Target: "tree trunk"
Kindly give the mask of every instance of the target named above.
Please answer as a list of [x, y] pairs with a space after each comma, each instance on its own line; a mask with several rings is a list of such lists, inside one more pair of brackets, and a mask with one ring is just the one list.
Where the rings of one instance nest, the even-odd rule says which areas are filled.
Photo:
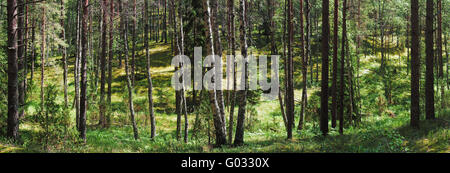
[[[343, 134], [344, 118], [344, 103], [343, 105], [344, 99], [344, 89], [345, 81], [344, 77], [345, 67], [344, 65], [345, 61], [345, 47], [346, 42], [348, 45], [347, 38], [347, 28], [346, 24], [347, 0], [344, 0], [343, 5], [343, 22], [342, 27], [343, 29], [342, 34], [342, 38], [341, 57], [341, 71], [340, 75], [341, 80], [340, 87], [340, 101], [339, 120], [339, 130], [340, 134]], [[351, 84], [351, 81], [352, 75], [351, 77], [349, 72], [349, 81]], [[348, 67], [350, 72], [351, 70], [350, 64]], [[351, 85], [349, 86], [352, 87]], [[350, 123], [351, 125], [351, 120]]]
[[136, 4], [136, 0], [133, 0], [133, 14], [132, 23], [133, 21], [132, 28], [132, 51], [131, 68], [131, 83], [134, 88], [135, 82], [135, 75], [136, 66], [135, 62], [136, 52], [136, 31], [137, 23], [136, 25], [137, 17]]
[[[124, 19], [123, 37], [124, 41], [125, 67], [127, 84], [128, 92], [129, 100], [128, 98], [129, 105], [129, 109], [130, 111], [132, 124], [134, 135], [135, 140], [139, 140], [139, 136], [137, 127], [135, 119], [135, 114], [133, 100], [133, 87], [131, 79], [131, 77], [128, 60], [128, 40], [127, 36], [128, 30], [127, 31], [128, 25], [128, 16], [127, 18], [128, 12], [128, 2], [125, 2], [124, 6], [124, 10], [122, 16], [123, 21]], [[134, 6], [135, 8], [135, 3]]]
[[304, 18], [303, 7], [303, 0], [300, 0], [300, 16], [299, 14], [300, 21], [299, 19], [300, 25], [300, 54], [302, 61], [302, 76], [303, 80], [302, 99], [302, 105], [299, 118], [298, 130], [301, 130], [303, 127], [304, 116], [304, 112], [306, 108], [305, 106], [306, 88], [307, 83], [306, 78], [307, 64], [305, 52], [304, 35], [304, 26], [303, 22]]
[[321, 105], [320, 124], [320, 128], [324, 136], [326, 136], [328, 132], [328, 72], [329, 60], [328, 62], [329, 48], [329, 34], [330, 30], [329, 25], [329, 0], [323, 0], [322, 3], [322, 58], [322, 69], [321, 92]]
[[110, 1], [110, 5], [109, 26], [109, 43], [108, 70], [108, 82], [107, 101], [107, 105], [108, 109], [107, 110], [106, 125], [108, 126], [110, 125], [111, 109], [111, 105], [112, 85], [112, 67], [113, 69], [112, 63], [114, 56], [113, 44], [114, 40], [114, 16], [115, 18], [114, 11], [114, 1], [112, 0]]
[[[63, 69], [63, 75], [64, 101], [65, 107], [69, 106], [68, 105], [68, 101], [67, 86], [67, 60], [66, 53], [67, 55], [66, 47], [64, 46], [62, 46], [62, 51]], [[64, 0], [60, 0], [61, 10], [61, 15], [60, 24], [62, 28], [61, 37], [62, 38], [65, 43], [66, 41], [65, 33], [64, 20], [65, 16], [64, 15], [64, 9], [65, 11], [64, 4]]]
[[[336, 128], [337, 108], [337, 74], [338, 70], [337, 72], [338, 63], [337, 65], [338, 53], [338, 17], [339, 19], [338, 13], [339, 5], [338, 0], [334, 0], [334, 24], [333, 45], [333, 75], [331, 92], [332, 98], [332, 107], [331, 112], [332, 124], [332, 128]], [[344, 52], [344, 49], [341, 49], [341, 52]], [[343, 73], [343, 69], [341, 69], [341, 73]], [[340, 103], [341, 102], [343, 102], [341, 97]], [[342, 80], [341, 78], [341, 82], [342, 84]], [[344, 59], [344, 57], [341, 58]], [[342, 90], [341, 93], [342, 95]]]
[[144, 0], [144, 6], [145, 11], [144, 12], [144, 22], [145, 27], [144, 36], [144, 44], [146, 49], [147, 69], [148, 92], [149, 110], [151, 125], [151, 133], [150, 138], [153, 139], [155, 135], [155, 120], [153, 106], [152, 88], [153, 89], [151, 74], [150, 69], [150, 62], [151, 58], [150, 57], [149, 46], [148, 41], [149, 43], [148, 34], [149, 29], [148, 18], [148, 0]]
[[81, 37], [80, 39], [81, 33], [81, 10], [82, 8], [81, 1], [77, 1], [77, 26], [76, 35], [77, 33], [76, 40], [76, 47], [77, 45], [76, 52], [75, 66], [74, 73], [74, 83], [75, 95], [74, 102], [75, 100], [76, 118], [76, 125], [79, 130], [80, 128], [80, 89], [79, 78], [80, 70], [81, 64], [80, 66], [81, 58]]
[[18, 24], [18, 29], [16, 30], [17, 34], [17, 42], [18, 46], [17, 50], [18, 62], [18, 76], [19, 76], [18, 80], [19, 84], [18, 83], [19, 97], [19, 117], [21, 117], [24, 115], [24, 111], [23, 107], [25, 102], [25, 92], [24, 88], [25, 88], [23, 81], [26, 75], [23, 71], [24, 71], [25, 62], [24, 61], [24, 26], [25, 28], [24, 21], [24, 0], [17, 0], [17, 5], [18, 3], [17, 9], [18, 9], [17, 13], [18, 17], [17, 16]]
[[287, 84], [286, 93], [287, 101], [285, 102], [286, 106], [286, 114], [288, 122], [287, 138], [292, 140], [292, 130], [294, 127], [294, 101], [293, 70], [294, 66], [293, 61], [293, 51], [292, 47], [294, 43], [293, 39], [294, 39], [293, 13], [293, 4], [292, 0], [288, 0], [288, 23], [287, 21], [288, 27], [288, 43], [287, 47], [288, 51], [287, 60], [288, 58], [287, 65]]
[[101, 68], [101, 76], [100, 97], [100, 104], [99, 109], [100, 107], [100, 113], [99, 124], [101, 127], [105, 127], [106, 125], [105, 115], [106, 113], [105, 92], [106, 76], [106, 71], [107, 63], [106, 65], [107, 53], [107, 44], [108, 46], [107, 39], [107, 32], [108, 28], [107, 23], [107, 5], [108, 1], [106, 0], [102, 0], [101, 10], [102, 12], [102, 19], [101, 26], [102, 24], [101, 35], [101, 58], [100, 62]]
[[[247, 100], [248, 80], [248, 74], [247, 72], [248, 64], [249, 63], [245, 62], [244, 63], [242, 71], [242, 77], [244, 77], [244, 90], [240, 90], [239, 93], [240, 97], [239, 98], [239, 105], [236, 130], [235, 136], [234, 145], [243, 145], [244, 141], [244, 133], [246, 105]], [[247, 26], [246, 15], [247, 17], [246, 11], [247, 5], [246, 0], [241, 0], [239, 1], [240, 7], [240, 13], [239, 17], [240, 23], [240, 37], [241, 53], [244, 59], [247, 57], [247, 37], [246, 30]]]
[[8, 29], [7, 27], [8, 33], [8, 47], [7, 51], [8, 57], [8, 109], [7, 132], [7, 136], [14, 140], [18, 140], [19, 121], [18, 117], [19, 117], [18, 111], [19, 103], [18, 96], [19, 98], [18, 83], [18, 62], [17, 47], [18, 49], [17, 40], [17, 34], [16, 36], [17, 28], [17, 2], [18, 1], [14, 0], [7, 1]]
[[426, 113], [426, 118], [427, 120], [434, 119], [435, 117], [434, 100], [434, 76], [433, 67], [434, 63], [433, 44], [433, 26], [434, 22], [433, 20], [434, 16], [433, 9], [433, 0], [427, 0], [426, 3], [426, 35], [425, 39], [426, 45], [426, 70], [425, 89], [425, 93], [426, 101], [425, 99], [426, 109], [425, 107]]
[[[216, 145], [218, 146], [226, 144], [226, 129], [224, 119], [223, 108], [220, 107], [218, 99], [219, 99], [218, 93], [215, 86], [212, 87], [215, 88], [209, 91], [210, 103], [213, 115], [213, 119], [215, 128], [216, 138]], [[214, 14], [216, 10], [215, 5], [217, 4], [217, 0], [203, 0], [203, 5], [205, 13], [205, 32], [207, 40], [206, 42], [207, 46], [207, 51], [208, 55], [215, 55], [216, 47], [215, 48], [216, 43], [216, 39], [213, 30], [216, 26], [215, 20], [215, 16]], [[213, 71], [213, 76], [215, 76], [215, 71]]]
[[83, 10], [82, 21], [81, 42], [81, 78], [80, 109], [80, 136], [83, 140], [85, 144], [86, 142], [86, 123], [87, 103], [87, 72], [86, 74], [87, 68], [87, 39], [86, 35], [88, 32], [87, 27], [87, 23], [89, 12], [89, 0], [83, 0], [83, 5], [82, 3]]
[[442, 46], [442, 0], [438, 0], [437, 7], [438, 17], [437, 26], [438, 24], [437, 31], [437, 38], [436, 42], [437, 46], [437, 57], [439, 64], [438, 63], [439, 69], [438, 75], [440, 80], [442, 80], [441, 84], [442, 84], [440, 89], [441, 91], [441, 110], [443, 110], [444, 109], [446, 104], [444, 86], [445, 86], [443, 80], [444, 74], [443, 70], [444, 66], [443, 65]]
[[420, 76], [420, 57], [419, 52], [420, 54], [419, 47], [420, 36], [419, 15], [419, 0], [411, 0], [411, 37], [412, 41], [411, 46], [411, 107], [410, 105], [411, 110], [411, 114], [410, 125], [415, 128], [419, 128], [420, 112], [420, 95], [419, 91], [420, 85], [419, 86]]
[[[227, 54], [231, 55], [235, 55], [235, 35], [234, 8], [234, 0], [227, 0], [228, 12], [228, 35], [229, 49], [230, 53]], [[229, 97], [231, 100], [229, 112], [229, 117], [228, 136], [228, 143], [232, 144], [232, 137], [234, 125], [234, 112], [237, 93], [236, 88], [236, 66], [234, 60], [233, 63], [232, 68], [233, 74], [233, 89], [231, 98]], [[228, 92], [231, 93], [231, 91]]]

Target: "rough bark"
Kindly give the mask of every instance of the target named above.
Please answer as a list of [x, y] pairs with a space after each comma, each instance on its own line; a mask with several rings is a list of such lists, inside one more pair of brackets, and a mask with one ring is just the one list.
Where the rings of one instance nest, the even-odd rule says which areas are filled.
[[425, 33], [426, 35], [425, 39], [426, 47], [426, 67], [425, 90], [425, 102], [426, 106], [425, 108], [426, 114], [426, 118], [427, 120], [436, 118], [435, 117], [434, 98], [434, 73], [433, 69], [434, 63], [433, 37], [433, 26], [434, 22], [433, 20], [434, 16], [433, 11], [434, 7], [433, 4], [433, 0], [427, 0], [426, 3], [426, 29]]
[[321, 92], [321, 103], [320, 124], [320, 128], [321, 130], [323, 135], [326, 136], [328, 132], [328, 74], [329, 68], [328, 70], [329, 63], [328, 58], [329, 52], [329, 34], [330, 30], [329, 25], [329, 0], [323, 0], [322, 3], [322, 58], [322, 69]]
[[420, 54], [419, 47], [420, 36], [419, 15], [419, 7], [418, 0], [411, 0], [411, 37], [412, 41], [411, 46], [411, 104], [410, 109], [411, 107], [411, 112], [410, 125], [415, 128], [419, 128], [420, 110], [420, 95], [419, 91], [420, 85], [419, 86], [420, 76], [420, 59], [419, 52]]
[[[338, 0], [334, 0], [334, 20], [333, 24], [334, 28], [333, 33], [334, 31], [333, 38], [333, 66], [333, 75], [331, 92], [332, 98], [331, 119], [332, 117], [332, 128], [336, 128], [337, 108], [337, 75], [338, 71], [337, 69], [338, 65], [337, 60], [338, 62], [338, 17], [339, 19], [338, 13], [339, 5]], [[344, 49], [341, 49], [341, 52], [344, 52]], [[343, 69], [341, 69], [341, 73], [343, 73]], [[342, 97], [340, 101], [341, 103], [342, 101]], [[342, 84], [342, 80], [341, 78], [341, 82]], [[342, 59], [344, 59], [343, 56]]]
[[8, 57], [8, 109], [7, 132], [7, 136], [14, 140], [18, 139], [19, 122], [18, 115], [19, 117], [18, 111], [19, 103], [18, 99], [19, 95], [18, 86], [18, 62], [17, 47], [18, 49], [16, 32], [17, 28], [17, 0], [8, 0], [7, 3], [7, 9], [8, 29], [7, 27], [8, 35], [8, 47], [7, 51]]
[[87, 25], [89, 14], [89, 0], [83, 0], [82, 2], [83, 12], [81, 21], [82, 19], [81, 36], [81, 72], [80, 70], [81, 75], [80, 106], [80, 125], [79, 129], [80, 133], [80, 136], [84, 142], [85, 144], [86, 142], [86, 124], [87, 102], [87, 40], [88, 42], [87, 37], [88, 30]]
[[108, 1], [106, 0], [102, 0], [101, 10], [102, 12], [102, 19], [101, 26], [102, 24], [101, 31], [101, 49], [100, 62], [101, 74], [100, 95], [100, 106], [99, 104], [100, 111], [99, 116], [100, 114], [99, 121], [99, 125], [103, 127], [107, 126], [106, 125], [106, 119], [105, 121], [106, 111], [105, 94], [106, 94], [105, 90], [106, 84], [106, 74], [107, 68], [106, 70], [107, 64], [106, 65], [107, 53], [107, 49], [108, 45], [107, 40], [107, 32], [108, 28], [107, 23], [107, 5]]
[[299, 31], [300, 29], [300, 54], [302, 62], [302, 73], [303, 83], [302, 96], [301, 109], [299, 119], [299, 123], [297, 129], [300, 130], [303, 128], [304, 114], [305, 109], [306, 109], [305, 105], [306, 93], [306, 87], [307, 83], [306, 79], [307, 63], [305, 52], [304, 30], [304, 19], [303, 4], [303, 0], [300, 0], [300, 13], [299, 18], [300, 26]]
[[[244, 67], [242, 71], [242, 77], [244, 77], [244, 90], [240, 90], [239, 93], [239, 106], [237, 119], [237, 123], [235, 136], [234, 145], [243, 145], [244, 143], [244, 128], [247, 96], [248, 84], [248, 76], [247, 72], [248, 64], [247, 62], [244, 62]], [[246, 28], [247, 24], [246, 17], [247, 16], [246, 11], [247, 6], [246, 0], [241, 0], [239, 1], [240, 7], [240, 13], [239, 17], [240, 23], [240, 37], [241, 53], [244, 58], [248, 57], [247, 56], [247, 39]]]

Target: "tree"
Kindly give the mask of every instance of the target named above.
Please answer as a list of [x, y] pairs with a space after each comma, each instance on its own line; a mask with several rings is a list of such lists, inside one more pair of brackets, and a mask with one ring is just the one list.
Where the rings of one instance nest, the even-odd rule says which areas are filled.
[[292, 139], [292, 131], [294, 124], [294, 101], [293, 70], [294, 66], [293, 65], [293, 52], [292, 48], [294, 35], [293, 20], [293, 5], [292, 0], [288, 0], [288, 18], [287, 22], [288, 26], [288, 42], [287, 47], [288, 51], [287, 60], [287, 72], [286, 83], [287, 81], [286, 96], [287, 100], [285, 104], [286, 104], [286, 115], [288, 124], [287, 133], [287, 137], [288, 139]]
[[145, 8], [144, 15], [144, 25], [145, 25], [144, 43], [146, 51], [147, 67], [148, 94], [149, 107], [149, 111], [151, 124], [151, 133], [150, 137], [153, 139], [155, 135], [155, 119], [153, 107], [153, 98], [152, 91], [153, 87], [150, 69], [150, 64], [151, 59], [150, 56], [149, 47], [148, 40], [149, 42], [148, 35], [149, 28], [148, 19], [148, 0], [144, 0], [144, 10]]
[[106, 121], [105, 117], [106, 111], [105, 94], [106, 76], [106, 70], [107, 64], [106, 60], [107, 52], [107, 32], [108, 28], [107, 21], [107, 0], [102, 0], [101, 11], [102, 11], [102, 15], [101, 40], [101, 57], [100, 63], [101, 67], [101, 75], [100, 96], [100, 112], [99, 125], [103, 127], [107, 126], [106, 125]]
[[[239, 105], [237, 121], [236, 131], [235, 136], [234, 145], [243, 145], [244, 141], [244, 125], [247, 100], [248, 80], [248, 75], [247, 71], [248, 67], [248, 63], [246, 62], [245, 61], [243, 67], [242, 72], [242, 76], [244, 79], [244, 90], [240, 90], [239, 93]], [[240, 9], [239, 14], [240, 26], [239, 31], [240, 29], [240, 37], [241, 53], [244, 59], [247, 57], [247, 35], [246, 33], [247, 21], [246, 17], [247, 15], [246, 11], [247, 7], [247, 1], [245, 0], [240, 0], [239, 3]]]
[[136, 34], [137, 22], [136, 24], [137, 19], [136, 2], [136, 0], [133, 0], [133, 7], [132, 30], [131, 28], [132, 36], [132, 50], [131, 69], [131, 80], [133, 87], [135, 83], [135, 65], [136, 47]]
[[[64, 102], [66, 107], [68, 106], [68, 102], [67, 83], [67, 59], [66, 55], [67, 53], [66, 46], [61, 46], [62, 50], [63, 69], [63, 76], [64, 98]], [[62, 28], [61, 35], [60, 37], [62, 38], [64, 42], [66, 41], [64, 25], [64, 17], [65, 11], [64, 4], [64, 0], [60, 0], [61, 10], [60, 16], [61, 14], [60, 24]]]
[[[436, 42], [437, 46], [437, 59], [439, 63], [438, 65], [439, 69], [438, 74], [439, 79], [440, 79], [443, 81], [444, 74], [443, 70], [444, 66], [443, 65], [442, 46], [442, 0], [438, 0], [437, 7], [438, 16], [437, 19], [437, 38]], [[444, 109], [445, 107], [445, 93], [444, 84], [442, 84], [441, 87], [441, 109]]]
[[[214, 127], [215, 125], [216, 145], [218, 146], [226, 144], [226, 128], [224, 110], [223, 104], [219, 100], [224, 98], [220, 98], [220, 90], [216, 90], [215, 84], [214, 82], [213, 89], [209, 91], [209, 98], [212, 111], [213, 115]], [[215, 17], [217, 10], [216, 6], [217, 4], [217, 0], [203, 0], [203, 6], [205, 13], [205, 33], [207, 40], [206, 39], [207, 51], [208, 55], [216, 55], [216, 53], [220, 53], [217, 48], [218, 35], [213, 28], [217, 28]], [[238, 134], [239, 129], [239, 122], [236, 134]], [[211, 70], [213, 71], [213, 76], [215, 76], [215, 70]], [[215, 58], [213, 58], [212, 62], [215, 62]]]
[[[235, 35], [234, 8], [234, 0], [227, 0], [228, 16], [228, 41], [229, 45], [228, 48], [230, 52], [229, 55], [235, 55]], [[229, 112], [228, 141], [228, 143], [232, 144], [232, 137], [234, 125], [234, 111], [236, 99], [236, 71], [235, 62], [231, 62], [233, 63], [232, 67], [233, 75], [233, 95], [231, 99], [230, 107]], [[228, 99], [230, 99], [230, 96], [228, 96]]]
[[19, 133], [18, 134], [19, 126], [19, 115], [18, 109], [19, 103], [18, 99], [19, 95], [18, 86], [18, 62], [17, 47], [18, 49], [17, 40], [17, 33], [16, 35], [17, 27], [17, 0], [8, 0], [7, 3], [8, 35], [8, 47], [7, 51], [8, 55], [8, 109], [7, 132], [7, 136], [13, 140], [17, 140]]
[[24, 115], [24, 111], [22, 108], [25, 102], [25, 86], [23, 80], [24, 82], [25, 76], [24, 69], [25, 65], [24, 54], [25, 56], [24, 43], [25, 40], [24, 35], [24, 27], [25, 29], [24, 20], [24, 11], [25, 7], [24, 0], [17, 0], [18, 6], [17, 4], [18, 12], [18, 27], [20, 27], [16, 30], [17, 38], [17, 42], [18, 46], [17, 51], [18, 61], [19, 83], [18, 87], [19, 93], [19, 109], [20, 107], [19, 117], [21, 117]]
[[110, 2], [109, 27], [109, 43], [108, 70], [108, 82], [107, 101], [108, 109], [109, 109], [106, 120], [107, 120], [106, 123], [108, 126], [110, 122], [109, 123], [110, 116], [112, 88], [112, 67], [113, 69], [112, 63], [114, 56], [114, 52], [113, 48], [114, 36], [113, 38], [114, 32], [114, 16], [115, 18], [114, 11], [114, 1], [112, 0]]
[[86, 124], [87, 102], [87, 50], [87, 36], [88, 30], [87, 25], [89, 14], [89, 0], [83, 0], [82, 2], [83, 12], [81, 21], [82, 25], [81, 30], [81, 71], [81, 76], [80, 109], [80, 127], [79, 125], [80, 136], [84, 142], [85, 144], [86, 142]]
[[300, 51], [302, 62], [302, 74], [303, 80], [302, 99], [302, 105], [299, 119], [298, 130], [301, 130], [303, 126], [305, 110], [306, 110], [306, 106], [307, 100], [306, 102], [307, 96], [306, 97], [307, 79], [307, 61], [305, 51], [304, 31], [304, 27], [303, 22], [304, 18], [303, 17], [304, 13], [303, 12], [303, 0], [300, 0], [300, 17], [299, 15], [300, 21], [299, 19], [300, 25]]
[[[45, 87], [44, 89], [45, 77], [45, 68], [46, 50], [47, 42], [46, 44], [47, 39], [46, 32], [46, 21], [47, 23], [46, 13], [47, 11], [46, 6], [42, 6], [42, 15], [41, 34], [41, 75], [40, 88], [41, 90], [40, 94], [41, 108], [40, 113], [41, 115], [45, 114], [46, 115], [46, 119], [48, 119], [48, 115], [46, 114], [45, 113], [45, 106], [44, 108], [45, 102], [45, 98], [44, 93]], [[46, 131], [48, 131], [48, 123], [47, 121], [46, 127]], [[46, 140], [46, 144], [48, 139], [48, 137]]]
[[411, 0], [411, 37], [412, 41], [411, 46], [411, 107], [410, 105], [411, 112], [411, 116], [410, 125], [415, 128], [419, 128], [420, 110], [420, 95], [419, 91], [420, 85], [419, 86], [420, 76], [420, 63], [419, 48], [420, 32], [419, 27], [420, 29], [419, 22], [419, 5], [418, 0]]
[[329, 38], [329, 31], [330, 33], [329, 24], [329, 0], [323, 0], [322, 3], [322, 40], [322, 69], [321, 92], [321, 101], [320, 108], [321, 106], [320, 121], [320, 128], [322, 132], [323, 135], [326, 136], [328, 132], [328, 75], [329, 67], [328, 69], [329, 63], [328, 59], [329, 51], [329, 42], [328, 44]]
[[[334, 22], [333, 47], [333, 75], [331, 92], [332, 98], [332, 107], [331, 112], [332, 124], [332, 128], [336, 127], [337, 107], [337, 74], [338, 70], [337, 72], [338, 63], [337, 65], [338, 53], [338, 17], [339, 19], [338, 13], [339, 5], [338, 0], [334, 0]], [[341, 73], [343, 74], [343, 69], [341, 69]], [[342, 49], [341, 52], [344, 52], [344, 49]], [[341, 103], [343, 98], [342, 97], [340, 101]], [[342, 77], [341, 79], [341, 84], [342, 82]], [[341, 90], [341, 94], [343, 94], [342, 92]], [[344, 59], [343, 56], [342, 59]]]
[[[344, 76], [345, 68], [344, 64], [345, 58], [345, 50], [346, 42], [348, 47], [347, 36], [346, 16], [347, 6], [347, 0], [344, 0], [343, 5], [343, 18], [342, 29], [343, 27], [342, 35], [342, 39], [341, 58], [341, 63], [340, 90], [340, 105], [339, 118], [339, 130], [340, 134], [343, 134], [343, 130], [344, 120], [343, 116], [344, 112], [344, 103], [343, 105], [344, 99]], [[350, 72], [349, 75], [349, 81], [351, 84], [352, 76]], [[349, 110], [350, 118], [352, 115], [351, 110], [350, 112]], [[349, 65], [349, 71], [351, 72], [351, 68]], [[352, 108], [353, 104], [350, 104], [350, 108]], [[350, 88], [352, 88], [352, 85], [350, 85]], [[351, 101], [351, 97], [350, 95], [350, 99]]]
[[433, 37], [433, 26], [434, 22], [433, 20], [434, 16], [433, 9], [434, 11], [433, 0], [427, 0], [426, 3], [426, 29], [425, 33], [426, 35], [425, 39], [426, 45], [426, 67], [425, 90], [425, 102], [426, 106], [425, 108], [426, 114], [426, 118], [427, 120], [436, 118], [435, 117], [434, 100], [434, 75], [433, 68], [434, 64]]
[[128, 12], [128, 3], [129, 2], [125, 1], [124, 9], [122, 12], [122, 20], [124, 20], [123, 33], [123, 37], [124, 41], [123, 44], [125, 60], [125, 68], [127, 84], [128, 94], [128, 100], [129, 108], [132, 124], [134, 135], [135, 140], [139, 140], [139, 136], [137, 127], [135, 119], [135, 114], [133, 100], [133, 87], [130, 75], [131, 76], [133, 74], [130, 74], [128, 53], [128, 40], [127, 36], [128, 30], [128, 16], [127, 18]]

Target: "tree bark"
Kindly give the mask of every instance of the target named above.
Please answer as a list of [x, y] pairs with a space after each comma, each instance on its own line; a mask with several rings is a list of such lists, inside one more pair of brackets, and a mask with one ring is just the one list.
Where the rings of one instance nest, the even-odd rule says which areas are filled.
[[[212, 110], [216, 136], [216, 146], [220, 146], [227, 143], [226, 136], [226, 129], [224, 119], [223, 108], [220, 107], [218, 99], [219, 99], [217, 89], [213, 89], [209, 91], [210, 103]], [[203, 0], [203, 5], [205, 13], [205, 27], [206, 32], [205, 32], [207, 40], [206, 42], [207, 46], [207, 51], [208, 55], [215, 55], [217, 50], [215, 46], [216, 42], [215, 33], [214, 35], [213, 29], [216, 25], [214, 18], [214, 14], [216, 10], [214, 4], [217, 4], [217, 0]], [[215, 72], [212, 73], [215, 75]], [[215, 86], [212, 87], [217, 88]]]
[[[332, 128], [336, 128], [337, 108], [337, 76], [338, 70], [337, 72], [338, 63], [337, 65], [338, 57], [338, 17], [339, 19], [338, 13], [339, 5], [338, 0], [334, 0], [334, 24], [333, 45], [333, 75], [331, 92], [332, 98], [332, 107], [331, 112], [332, 124]], [[341, 73], [343, 73], [344, 69], [341, 69]], [[344, 52], [344, 49], [341, 49], [341, 52]], [[341, 103], [342, 101], [342, 97], [340, 101]], [[341, 82], [342, 84], [342, 80], [341, 78]], [[341, 58], [344, 59], [344, 57]], [[342, 90], [341, 93], [342, 95]]]
[[420, 85], [419, 86], [420, 76], [420, 57], [419, 52], [420, 54], [419, 45], [420, 38], [419, 8], [419, 0], [411, 0], [411, 37], [412, 41], [411, 46], [411, 107], [410, 105], [411, 112], [410, 125], [415, 128], [419, 128], [420, 112], [420, 95], [419, 91]]
[[17, 49], [18, 49], [16, 32], [17, 32], [17, 0], [8, 0], [7, 3], [8, 35], [8, 47], [7, 51], [8, 55], [8, 109], [7, 132], [7, 136], [13, 140], [17, 140], [19, 133], [18, 134], [19, 126], [19, 116], [18, 111], [19, 103], [18, 96], [19, 98], [18, 83], [18, 60]]
[[151, 60], [150, 56], [149, 47], [148, 41], [149, 43], [148, 34], [149, 29], [148, 18], [148, 0], [144, 0], [144, 10], [145, 8], [144, 16], [144, 20], [145, 24], [144, 44], [146, 49], [147, 69], [148, 92], [149, 110], [151, 125], [151, 133], [150, 138], [153, 139], [155, 135], [155, 129], [156, 131], [155, 124], [155, 120], [153, 106], [153, 102], [152, 91], [153, 87], [150, 69]]
[[127, 19], [128, 11], [128, 2], [125, 2], [124, 6], [124, 10], [122, 15], [122, 19], [124, 20], [123, 36], [124, 42], [125, 65], [126, 76], [128, 92], [129, 99], [128, 99], [131, 118], [134, 135], [134, 139], [137, 140], [139, 139], [139, 136], [137, 127], [135, 119], [135, 114], [133, 100], [133, 87], [131, 79], [130, 68], [129, 70], [128, 55], [128, 40], [127, 36], [128, 30], [127, 31], [128, 25], [128, 17]]
[[[248, 72], [247, 74], [248, 63], [244, 61], [244, 67], [242, 71], [242, 77], [244, 77], [244, 90], [240, 90], [239, 93], [240, 94], [239, 101], [239, 107], [238, 111], [237, 124], [235, 136], [234, 145], [238, 146], [239, 145], [243, 145], [244, 143], [244, 132], [246, 105], [247, 98], [248, 82]], [[247, 14], [246, 13], [247, 5], [246, 0], [241, 0], [239, 1], [240, 7], [240, 13], [239, 17], [240, 23], [240, 37], [241, 53], [244, 59], [247, 57], [247, 36], [246, 31], [247, 23], [246, 18]]]
[[[63, 74], [64, 100], [65, 107], [69, 106], [68, 105], [68, 101], [67, 86], [67, 56], [66, 58], [67, 51], [65, 46], [62, 46], [62, 51], [63, 69]], [[65, 9], [64, 4], [64, 0], [60, 0], [61, 10], [61, 15], [60, 24], [62, 28], [61, 34], [61, 38], [62, 38], [65, 43], [66, 41], [65, 33], [64, 20], [65, 16], [64, 15], [64, 11]]]
[[[347, 38], [347, 28], [346, 24], [347, 0], [344, 0], [343, 5], [343, 20], [342, 27], [343, 29], [342, 34], [342, 38], [341, 57], [341, 73], [340, 79], [341, 77], [340, 90], [340, 102], [339, 121], [339, 130], [340, 134], [343, 134], [344, 118], [344, 103], [343, 105], [344, 99], [344, 85], [345, 81], [344, 76], [345, 69], [344, 62], [345, 64], [345, 59], [346, 53], [345, 55], [346, 42], [348, 45]], [[351, 83], [352, 78], [351, 73], [349, 73], [349, 81], [350, 85]], [[349, 64], [349, 72], [351, 72], [350, 62]], [[352, 88], [352, 84], [348, 87]]]
[[328, 132], [328, 75], [329, 67], [328, 69], [329, 63], [328, 59], [329, 51], [329, 42], [328, 44], [329, 38], [329, 34], [330, 30], [329, 25], [329, 0], [323, 0], [322, 3], [322, 69], [321, 92], [321, 105], [320, 124], [320, 128], [321, 130], [323, 135], [326, 136]]
[[[234, 17], [234, 0], [227, 0], [228, 12], [228, 37], [229, 47], [230, 53], [227, 54], [231, 55], [235, 55], [235, 33], [234, 26], [235, 28]], [[233, 89], [232, 94], [233, 92], [232, 98], [229, 97], [231, 100], [229, 112], [229, 117], [228, 136], [228, 143], [232, 144], [232, 137], [234, 125], [234, 112], [237, 93], [236, 90], [236, 66], [234, 60], [233, 63], [233, 85]]]
[[81, 41], [81, 83], [80, 104], [80, 126], [79, 130], [80, 132], [80, 136], [83, 140], [85, 144], [86, 142], [86, 124], [87, 102], [87, 50], [87, 39], [86, 35], [88, 32], [87, 27], [87, 23], [89, 12], [89, 0], [83, 0], [82, 2], [83, 11], [82, 20]]
[[106, 108], [105, 97], [106, 73], [107, 61], [106, 63], [107, 55], [107, 49], [108, 45], [107, 40], [107, 33], [108, 29], [107, 20], [107, 5], [108, 1], [106, 0], [102, 0], [101, 10], [102, 12], [102, 19], [101, 26], [102, 24], [101, 35], [101, 57], [100, 63], [101, 67], [101, 75], [100, 96], [100, 113], [99, 124], [102, 128], [106, 126], [106, 118], [105, 120]]
[[300, 21], [299, 19], [300, 25], [300, 54], [302, 61], [302, 75], [303, 81], [302, 98], [301, 109], [299, 119], [298, 130], [300, 130], [303, 128], [304, 116], [305, 113], [304, 112], [306, 108], [306, 103], [305, 105], [306, 99], [306, 90], [307, 80], [306, 82], [307, 62], [305, 52], [304, 30], [304, 21], [303, 4], [303, 0], [300, 0], [300, 16], [299, 14]]
[[426, 99], [425, 101], [426, 106], [425, 108], [426, 114], [426, 118], [427, 120], [434, 119], [435, 117], [434, 100], [434, 75], [433, 68], [434, 64], [433, 37], [433, 28], [434, 20], [433, 22], [434, 15], [433, 11], [434, 7], [433, 4], [433, 0], [427, 0], [426, 3], [426, 32], [425, 30], [426, 35], [425, 39], [426, 45], [426, 67], [425, 90], [425, 95]]
[[113, 69], [112, 63], [114, 56], [113, 44], [114, 40], [114, 16], [115, 18], [114, 9], [114, 2], [115, 1], [111, 0], [110, 3], [109, 25], [109, 43], [108, 70], [108, 82], [107, 101], [107, 106], [108, 108], [106, 120], [106, 125], [108, 126], [110, 125], [111, 107], [112, 84], [112, 67]]
[[19, 84], [18, 83], [19, 97], [19, 117], [21, 117], [24, 115], [24, 111], [23, 107], [25, 102], [25, 91], [24, 89], [25, 87], [23, 82], [26, 75], [25, 73], [24, 75], [24, 68], [25, 64], [24, 59], [24, 51], [25, 53], [24, 46], [24, 27], [25, 29], [24, 20], [24, 0], [17, 0], [18, 6], [17, 5], [18, 11], [18, 18], [17, 16], [18, 24], [18, 29], [16, 30], [17, 34], [17, 42], [18, 46], [17, 50], [18, 62], [18, 76], [19, 76], [18, 80]]

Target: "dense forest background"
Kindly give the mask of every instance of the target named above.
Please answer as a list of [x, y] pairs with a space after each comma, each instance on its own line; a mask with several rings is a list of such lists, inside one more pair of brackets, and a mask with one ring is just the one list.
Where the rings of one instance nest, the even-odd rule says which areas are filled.
[[[0, 129], [0, 152], [444, 152], [449, 153], [450, 92], [448, 47], [450, 0], [303, 0], [59, 0], [0, 0], [0, 15]], [[280, 55], [280, 93], [277, 100], [265, 100], [261, 97], [263, 89], [249, 90], [246, 76], [246, 90], [204, 90], [198, 91], [185, 88], [177, 92], [171, 85], [172, 74], [181, 67], [171, 66], [172, 57], [182, 54], [193, 58], [195, 47], [203, 47], [203, 55], [220, 54], [225, 62], [227, 55]]]

